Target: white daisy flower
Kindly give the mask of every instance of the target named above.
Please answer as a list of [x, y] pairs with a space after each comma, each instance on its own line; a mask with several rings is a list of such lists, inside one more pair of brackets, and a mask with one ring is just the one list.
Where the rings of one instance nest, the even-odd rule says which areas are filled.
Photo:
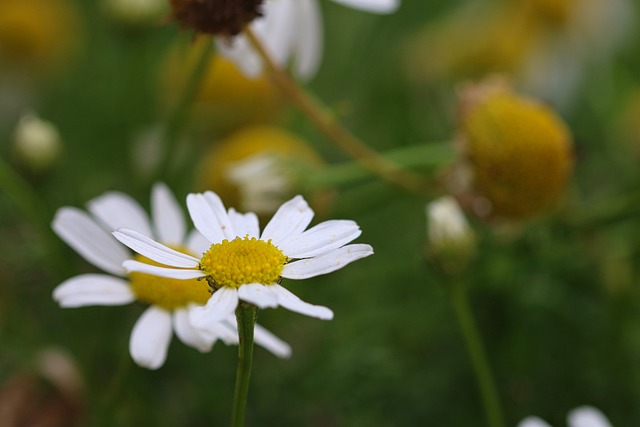
[[156, 242], [142, 234], [129, 229], [120, 229], [114, 233], [115, 237], [130, 248], [156, 262], [170, 267], [160, 267], [131, 260], [122, 264], [127, 270], [177, 279], [189, 279], [206, 277], [215, 292], [205, 306], [191, 311], [191, 319], [194, 325], [202, 327], [213, 324], [232, 315], [241, 300], [263, 308], [281, 306], [295, 312], [330, 321], [334, 314], [329, 308], [304, 302], [279, 284], [282, 278], [295, 279], [304, 279], [333, 272], [356, 260], [374, 254], [371, 246], [364, 244], [348, 244], [362, 233], [355, 221], [343, 220], [325, 221], [305, 231], [314, 214], [303, 197], [297, 196], [282, 205], [260, 234], [257, 216], [253, 213], [241, 214], [232, 209], [226, 211], [220, 198], [212, 191], [201, 194], [190, 194], [187, 198], [188, 209], [196, 227], [212, 245], [200, 259], [181, 253]]
[[[323, 35], [321, 11], [316, 0], [267, 0], [263, 6], [263, 16], [254, 20], [250, 25], [252, 31], [262, 42], [270, 55], [279, 66], [284, 66], [293, 58], [293, 71], [298, 78], [307, 79], [313, 77], [319, 67], [323, 46]], [[262, 60], [254, 50], [246, 36], [241, 34], [231, 39], [217, 38], [217, 46], [221, 54], [234, 61], [247, 77], [254, 78], [260, 75], [262, 71]], [[357, 9], [375, 13], [390, 13], [396, 10], [401, 0], [333, 0], [334, 2]]]
[[[610, 422], [602, 412], [596, 408], [588, 406], [583, 406], [573, 410], [568, 414], [567, 423], [569, 427], [612, 427]], [[517, 427], [551, 427], [548, 423], [537, 417], [532, 416], [526, 418], [519, 423]]]
[[[209, 243], [196, 231], [187, 234], [184, 215], [174, 197], [164, 184], [155, 184], [151, 197], [152, 222], [137, 202], [123, 193], [109, 192], [89, 202], [88, 209], [91, 215], [77, 208], [65, 207], [58, 210], [52, 225], [56, 233], [90, 263], [110, 274], [83, 274], [67, 280], [53, 290], [53, 298], [63, 307], [78, 307], [96, 305], [124, 305], [137, 300], [150, 305], [140, 317], [134, 326], [130, 339], [130, 353], [136, 364], [151, 369], [157, 369], [164, 364], [173, 330], [182, 342], [203, 352], [210, 351], [216, 340], [220, 339], [227, 344], [237, 344], [238, 337], [235, 319], [231, 314], [207, 325], [206, 329], [197, 329], [189, 320], [189, 313], [206, 303], [211, 296], [206, 282], [195, 280], [173, 280], [140, 273], [127, 273], [122, 264], [127, 260], [145, 263], [152, 262], [138, 255], [134, 257], [110, 235], [110, 231], [123, 227], [138, 230], [141, 236], [153, 237], [177, 250], [194, 255], [200, 255], [209, 247]], [[256, 324], [255, 337], [256, 342], [280, 357], [289, 357], [291, 350], [288, 345]]]

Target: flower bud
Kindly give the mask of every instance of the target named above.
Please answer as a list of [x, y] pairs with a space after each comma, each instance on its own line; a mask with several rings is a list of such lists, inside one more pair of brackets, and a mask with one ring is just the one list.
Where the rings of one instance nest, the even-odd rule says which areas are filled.
[[426, 208], [428, 237], [427, 252], [427, 257], [441, 268], [446, 274], [458, 274], [463, 272], [475, 254], [476, 244], [475, 234], [469, 225], [457, 201], [452, 196], [444, 196], [427, 204]]
[[143, 25], [152, 23], [158, 21], [167, 11], [166, 0], [104, 0], [103, 4], [106, 12], [115, 20], [130, 25]]
[[52, 123], [42, 120], [34, 115], [25, 115], [20, 120], [13, 136], [14, 151], [16, 158], [21, 165], [32, 172], [37, 173], [43, 173], [50, 169], [55, 163], [59, 157], [62, 148], [59, 133], [57, 129]]

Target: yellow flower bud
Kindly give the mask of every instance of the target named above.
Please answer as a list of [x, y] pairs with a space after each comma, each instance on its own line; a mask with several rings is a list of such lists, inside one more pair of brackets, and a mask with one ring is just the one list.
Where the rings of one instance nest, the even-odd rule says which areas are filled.
[[519, 96], [504, 87], [476, 91], [475, 99], [469, 105], [464, 105], [460, 128], [463, 149], [467, 157], [471, 172], [471, 178], [473, 189], [490, 203], [488, 215], [508, 219], [522, 219], [542, 212], [549, 208], [563, 193], [573, 165], [572, 140], [570, 131], [561, 119], [549, 108], [533, 100]]

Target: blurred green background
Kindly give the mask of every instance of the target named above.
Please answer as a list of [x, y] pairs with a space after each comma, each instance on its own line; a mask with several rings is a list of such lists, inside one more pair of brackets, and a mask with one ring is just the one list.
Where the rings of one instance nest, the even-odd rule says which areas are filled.
[[[590, 41], [579, 59], [580, 78], [570, 77], [576, 88], [558, 100], [530, 88], [513, 63], [452, 59], [445, 54], [479, 47], [479, 34], [489, 33], [484, 12], [472, 13], [479, 28], [454, 25], [464, 7], [490, 11], [513, 6], [514, 2], [494, 0], [485, 2], [404, 0], [398, 12], [387, 16], [367, 14], [321, 0], [325, 23], [325, 51], [320, 72], [306, 87], [338, 112], [343, 123], [371, 146], [382, 151], [430, 142], [451, 140], [456, 130], [455, 91], [458, 83], [502, 70], [512, 75], [517, 88], [555, 106], [575, 135], [576, 167], [565, 198], [553, 212], [517, 226], [517, 232], [505, 233], [492, 225], [472, 219], [479, 243], [478, 255], [466, 275], [472, 303], [496, 379], [508, 426], [533, 413], [560, 427], [569, 410], [586, 403], [600, 408], [616, 426], [640, 425], [640, 263], [640, 44], [636, 30], [638, 4], [629, 3], [627, 31], [599, 51]], [[72, 275], [96, 271], [53, 234], [48, 225], [58, 207], [80, 206], [107, 190], [125, 191], [147, 208], [153, 173], [146, 172], [135, 149], [139, 132], [169, 121], [174, 96], [162, 82], [168, 54], [177, 46], [188, 47], [195, 38], [160, 17], [151, 24], [127, 24], [105, 11], [102, 3], [69, 0], [75, 12], [74, 26], [63, 25], [71, 47], [50, 65], [7, 54], [0, 63], [0, 156], [37, 195], [22, 210], [4, 190], [0, 197], [0, 401], [13, 398], [20, 379], [37, 375], [36, 358], [42, 350], [53, 346], [69, 353], [83, 381], [78, 426], [213, 426], [228, 424], [235, 378], [236, 347], [217, 343], [211, 353], [201, 354], [173, 339], [166, 365], [154, 372], [135, 366], [128, 353], [129, 333], [143, 305], [60, 309], [50, 296], [55, 286]], [[484, 426], [484, 415], [464, 343], [438, 270], [425, 261], [426, 227], [425, 200], [373, 178], [337, 188], [322, 217], [355, 219], [364, 231], [359, 241], [371, 244], [377, 254], [328, 276], [284, 284], [303, 300], [333, 308], [336, 317], [328, 323], [280, 309], [261, 311], [258, 321], [292, 345], [292, 359], [283, 361], [256, 347], [246, 425], [259, 426]], [[14, 154], [13, 132], [21, 115], [31, 110], [58, 126], [63, 151], [49, 170], [34, 172]], [[197, 176], [203, 154], [232, 130], [196, 117], [185, 126], [180, 144], [183, 156], [174, 174], [163, 177], [180, 199], [198, 189]], [[285, 105], [265, 120], [293, 131], [311, 144], [328, 163], [349, 161], [296, 110]], [[548, 18], [538, 42], [552, 46], [565, 36], [562, 18]], [[614, 7], [606, 1], [573, 0], [568, 7]], [[592, 40], [601, 40], [613, 31], [604, 23]], [[485, 60], [497, 45], [477, 50]], [[33, 9], [34, 28], [45, 16]], [[571, 44], [558, 59], [580, 50]], [[423, 170], [426, 180], [435, 179], [433, 170]], [[459, 39], [447, 41], [445, 27]], [[0, 47], [3, 38], [0, 4]], [[524, 44], [515, 50], [526, 57]]]

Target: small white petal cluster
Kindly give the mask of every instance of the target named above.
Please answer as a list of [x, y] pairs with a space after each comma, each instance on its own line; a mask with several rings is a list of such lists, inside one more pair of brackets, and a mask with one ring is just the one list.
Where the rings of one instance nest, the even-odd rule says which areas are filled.
[[[308, 79], [314, 76], [319, 66], [323, 48], [323, 33], [321, 13], [317, 0], [266, 0], [263, 9], [263, 17], [253, 21], [250, 26], [255, 35], [259, 38], [270, 55], [279, 66], [284, 66], [292, 60], [294, 74], [301, 79]], [[263, 65], [261, 59], [253, 49], [248, 39], [243, 35], [238, 35], [230, 40], [224, 39], [217, 39], [218, 49], [223, 55], [236, 63], [240, 69], [247, 77], [254, 78], [261, 74]], [[354, 8], [375, 13], [390, 13], [396, 10], [399, 5], [400, 0], [332, 0], [337, 3]]]
[[[335, 271], [356, 260], [374, 254], [371, 246], [364, 244], [347, 244], [359, 236], [362, 232], [353, 220], [329, 220], [307, 229], [314, 215], [307, 203], [301, 196], [297, 196], [282, 205], [260, 234], [257, 216], [253, 213], [241, 214], [232, 209], [226, 210], [220, 198], [212, 191], [199, 194], [191, 194], [186, 198], [189, 212], [197, 230], [213, 245], [247, 236], [271, 243], [291, 261], [283, 265], [280, 277], [297, 280], [309, 278]], [[265, 308], [281, 306], [295, 312], [325, 320], [333, 319], [333, 313], [329, 308], [306, 303], [277, 283], [245, 283], [235, 287], [222, 287], [216, 291], [204, 307], [195, 308], [191, 313], [191, 320], [195, 326], [204, 328], [232, 315], [240, 300]], [[175, 251], [150, 239], [142, 234], [129, 229], [120, 229], [112, 234], [121, 242], [142, 255], [168, 267], [157, 267], [135, 261], [127, 261], [122, 265], [129, 270], [175, 279], [186, 279], [207, 276], [199, 267], [200, 260]]]
[[[612, 427], [611, 423], [601, 411], [596, 408], [589, 406], [585, 406], [574, 409], [567, 415], [567, 423], [569, 427]], [[543, 420], [537, 417], [532, 416], [526, 418], [519, 423], [517, 427], [552, 427]]]
[[[110, 232], [122, 227], [137, 230], [141, 236], [153, 237], [168, 245], [185, 247], [193, 254], [200, 255], [210, 246], [198, 231], [187, 232], [184, 214], [168, 188], [162, 184], [156, 184], [153, 189], [151, 199], [152, 222], [140, 205], [130, 197], [120, 192], [109, 192], [88, 202], [88, 213], [73, 207], [59, 208], [52, 225], [54, 231], [86, 260], [109, 274], [84, 274], [67, 279], [53, 290], [53, 298], [63, 307], [79, 307], [97, 305], [125, 305], [137, 299], [129, 284], [128, 274], [122, 264], [133, 259], [132, 254], [112, 237]], [[134, 326], [130, 338], [130, 353], [136, 364], [151, 369], [156, 369], [163, 365], [166, 358], [173, 331], [182, 342], [203, 352], [209, 351], [218, 338], [227, 344], [238, 344], [237, 326], [233, 315], [221, 318], [219, 322], [206, 324], [206, 328], [195, 328], [188, 316], [198, 305], [192, 305], [171, 311], [152, 305], [146, 309]], [[256, 324], [255, 342], [280, 357], [289, 357], [291, 350], [288, 345]]]

